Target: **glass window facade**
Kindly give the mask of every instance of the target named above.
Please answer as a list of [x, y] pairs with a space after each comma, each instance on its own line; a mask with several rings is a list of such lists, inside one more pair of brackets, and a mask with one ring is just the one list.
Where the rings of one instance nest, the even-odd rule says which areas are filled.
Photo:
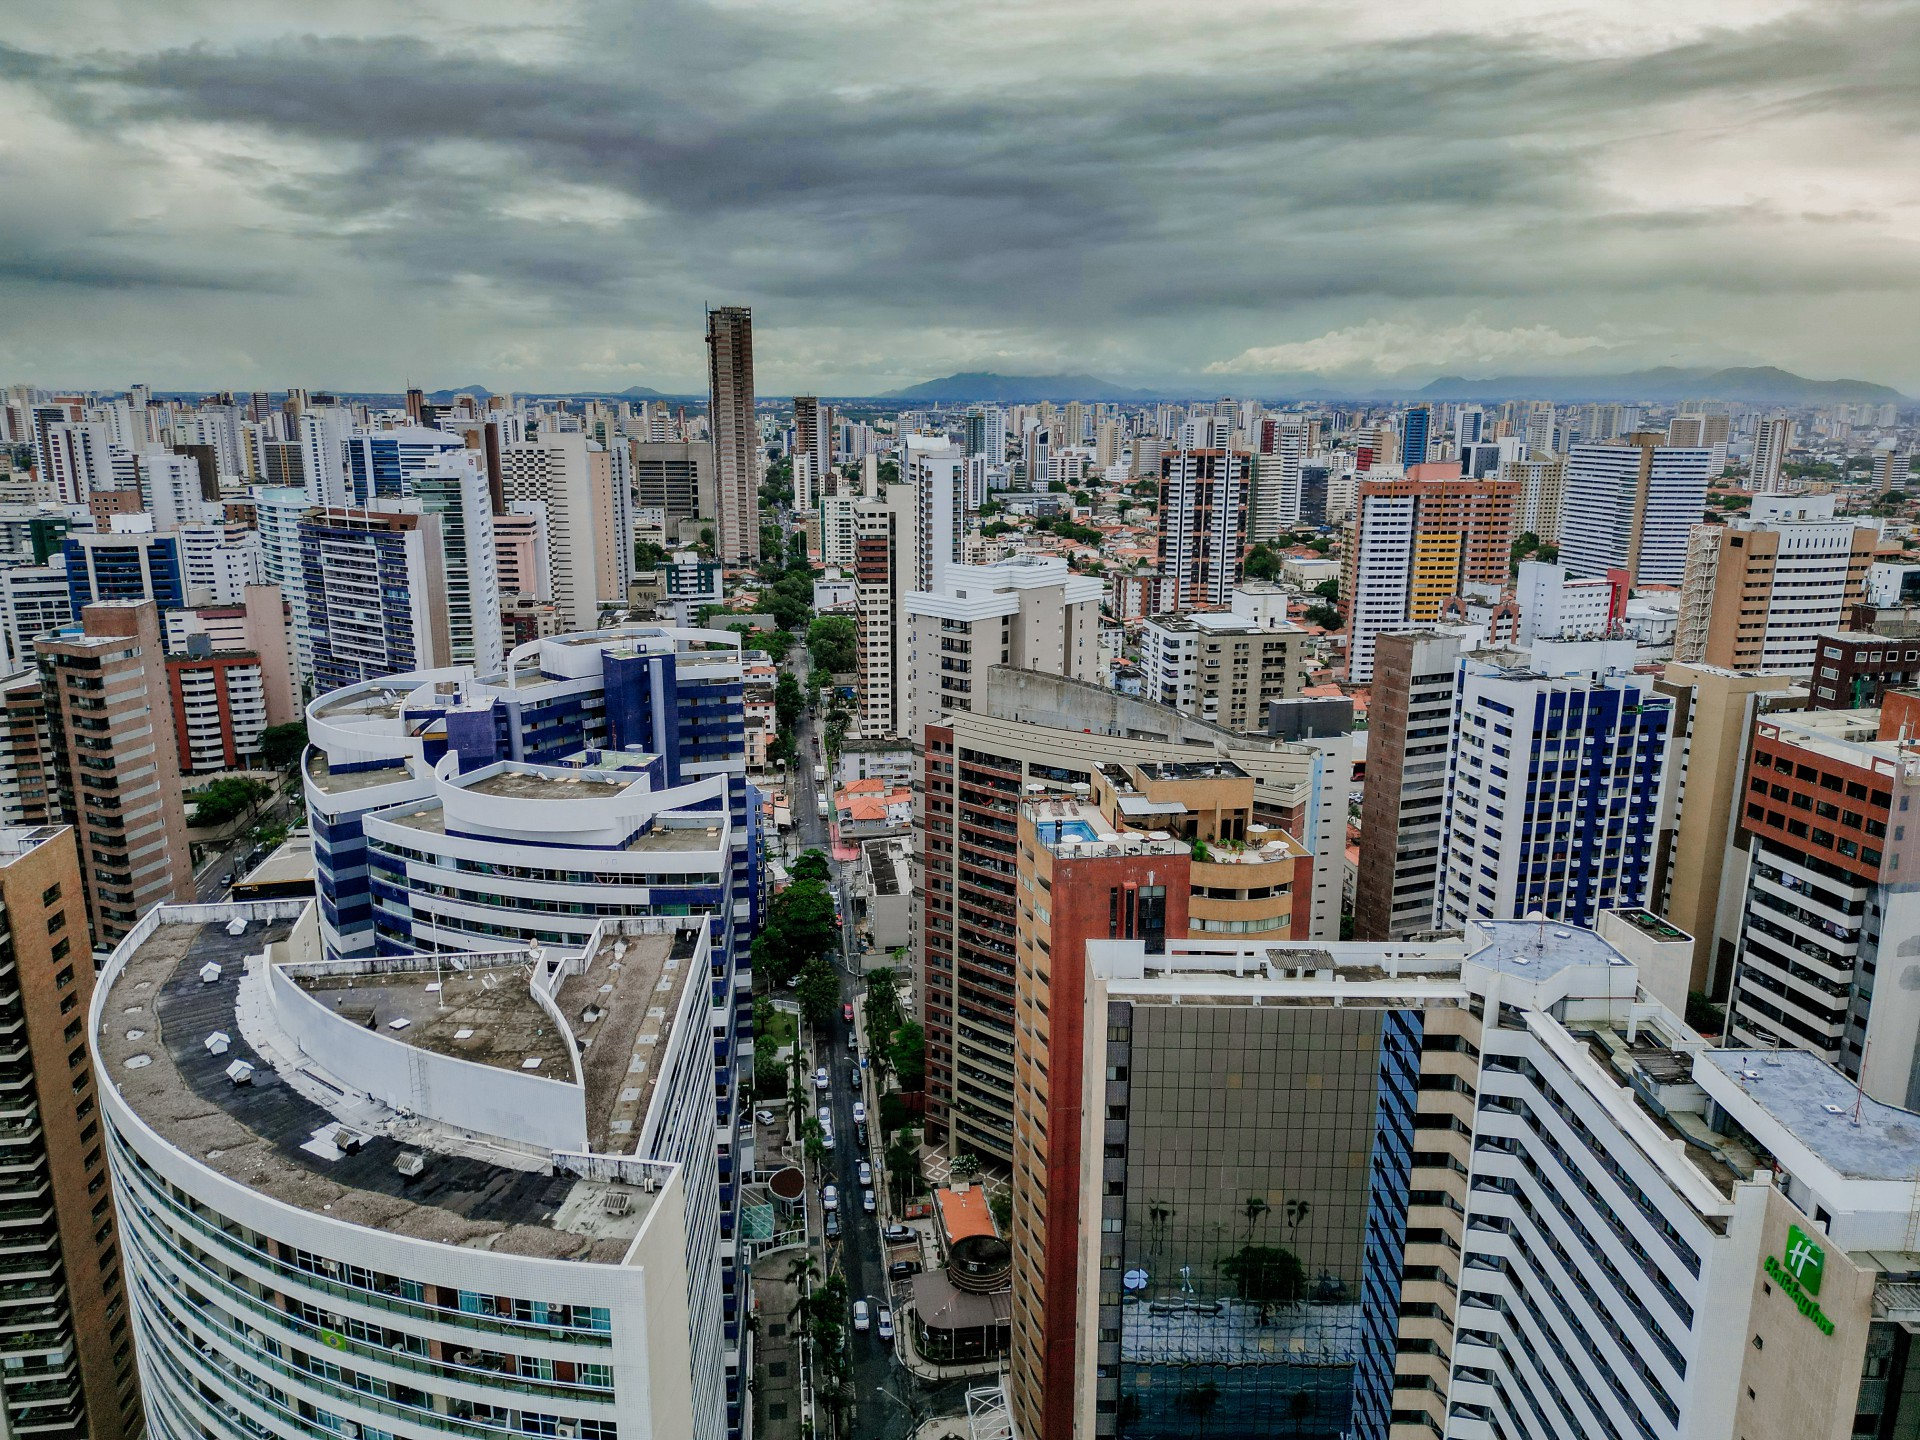
[[1196, 1436], [1232, 1440], [1281, 1435], [1311, 1440], [1387, 1435], [1422, 1025], [1418, 1011], [1320, 1007], [1118, 1006], [1111, 1011], [1103, 1183], [1096, 1431], [1130, 1440]]

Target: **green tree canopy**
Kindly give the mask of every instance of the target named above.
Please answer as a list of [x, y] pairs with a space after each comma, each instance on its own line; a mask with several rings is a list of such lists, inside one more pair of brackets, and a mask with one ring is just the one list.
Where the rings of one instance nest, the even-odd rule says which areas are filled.
[[192, 797], [197, 804], [188, 823], [194, 827], [217, 826], [237, 818], [272, 793], [269, 785], [257, 780], [235, 777], [228, 777], [211, 782]]
[[818, 1026], [830, 1023], [840, 1004], [839, 978], [832, 966], [824, 958], [815, 957], [805, 963], [800, 972], [797, 992], [803, 1013], [811, 1024]]
[[309, 739], [304, 722], [297, 721], [268, 727], [261, 733], [262, 761], [272, 768], [285, 769], [295, 764], [303, 753]]
[[829, 864], [824, 852], [817, 848], [810, 848], [799, 856], [792, 867], [791, 874], [795, 881], [809, 881], [825, 886], [830, 882], [831, 877]]
[[925, 1032], [918, 1021], [909, 1020], [901, 1025], [893, 1037], [889, 1049], [890, 1063], [904, 1090], [918, 1090], [924, 1087], [926, 1070], [925, 1063]]
[[857, 627], [853, 617], [841, 615], [821, 615], [812, 619], [807, 629], [807, 644], [814, 669], [824, 674], [843, 674], [853, 670], [857, 662]]
[[1256, 543], [1249, 550], [1243, 568], [1249, 578], [1267, 581], [1274, 580], [1279, 575], [1281, 567], [1280, 556], [1264, 543]]

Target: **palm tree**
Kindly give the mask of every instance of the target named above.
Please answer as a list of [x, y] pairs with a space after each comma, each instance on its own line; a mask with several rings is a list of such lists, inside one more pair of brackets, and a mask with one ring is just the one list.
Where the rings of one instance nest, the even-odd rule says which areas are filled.
[[1269, 1212], [1271, 1206], [1260, 1196], [1250, 1196], [1244, 1201], [1243, 1210], [1247, 1223], [1247, 1243], [1251, 1244], [1258, 1221]]
[[1291, 1240], [1292, 1234], [1307, 1218], [1312, 1208], [1310, 1202], [1302, 1200], [1290, 1200], [1285, 1204], [1286, 1216]]

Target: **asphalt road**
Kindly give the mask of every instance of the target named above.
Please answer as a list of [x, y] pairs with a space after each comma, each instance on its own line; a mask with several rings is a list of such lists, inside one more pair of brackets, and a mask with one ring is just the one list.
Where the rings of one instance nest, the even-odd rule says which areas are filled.
[[[911, 1422], [931, 1415], [960, 1413], [964, 1408], [965, 1380], [928, 1385], [899, 1364], [892, 1345], [877, 1337], [877, 1310], [890, 1302], [885, 1253], [879, 1231], [887, 1217], [862, 1212], [858, 1166], [867, 1159], [877, 1180], [882, 1162], [877, 1115], [869, 1115], [870, 1150], [859, 1148], [852, 1104], [863, 1095], [857, 1060], [851, 1047], [853, 1029], [841, 1013], [814, 1038], [816, 1065], [827, 1065], [830, 1089], [809, 1095], [807, 1115], [824, 1103], [830, 1106], [836, 1145], [825, 1166], [838, 1190], [842, 1235], [825, 1243], [823, 1271], [844, 1275], [850, 1299], [867, 1299], [875, 1326], [864, 1334], [849, 1330], [856, 1401], [850, 1440], [892, 1440], [911, 1431]], [[813, 767], [820, 757], [814, 746], [821, 729], [814, 714], [806, 714], [796, 726], [799, 752], [790, 783], [798, 851], [816, 847], [831, 855], [827, 825], [818, 817]], [[839, 896], [845, 923], [839, 960], [842, 1005], [860, 1005], [862, 988], [855, 967], [853, 909], [841, 865], [830, 860], [833, 888]], [[804, 687], [808, 682], [805, 652], [796, 650], [795, 672]]]
[[224, 898], [227, 890], [226, 875], [231, 872], [240, 872], [239, 860], [253, 847], [252, 830], [280, 818], [293, 821], [293, 802], [281, 802], [276, 798], [275, 803], [264, 809], [252, 819], [233, 842], [221, 851], [208, 855], [194, 873], [195, 900], [202, 903], [214, 902]]

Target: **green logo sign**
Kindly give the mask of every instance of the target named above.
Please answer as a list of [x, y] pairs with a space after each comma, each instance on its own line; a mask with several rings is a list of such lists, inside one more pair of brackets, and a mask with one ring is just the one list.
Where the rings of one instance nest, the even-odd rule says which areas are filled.
[[1824, 1266], [1824, 1250], [1798, 1225], [1790, 1225], [1786, 1244], [1782, 1257], [1767, 1256], [1763, 1264], [1763, 1271], [1778, 1284], [1800, 1312], [1825, 1335], [1832, 1335], [1836, 1324], [1825, 1315], [1816, 1298], [1821, 1288]]
[[1824, 1251], [1796, 1224], [1789, 1227], [1788, 1239], [1783, 1258], [1785, 1268], [1795, 1279], [1806, 1294], [1816, 1297], [1820, 1292], [1824, 1266]]

